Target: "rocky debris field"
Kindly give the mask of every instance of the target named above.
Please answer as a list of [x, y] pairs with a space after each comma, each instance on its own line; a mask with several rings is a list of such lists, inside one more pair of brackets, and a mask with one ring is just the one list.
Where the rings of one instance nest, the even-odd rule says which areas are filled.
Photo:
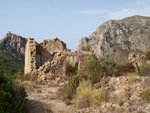
[[105, 79], [104, 79], [100, 82], [95, 84], [94, 87], [99, 90], [103, 89], [103, 90], [107, 91], [108, 96], [108, 100], [107, 102], [103, 102], [98, 106], [97, 107], [79, 108], [77, 107], [73, 104], [68, 105], [62, 100], [58, 97], [60, 96], [58, 92], [63, 86], [65, 82], [55, 82], [55, 85], [35, 85], [30, 86], [31, 82], [26, 81], [24, 82], [28, 96], [28, 99], [27, 106], [29, 113], [149, 113], [150, 109], [150, 77], [129, 76], [123, 76], [119, 77], [109, 77]]

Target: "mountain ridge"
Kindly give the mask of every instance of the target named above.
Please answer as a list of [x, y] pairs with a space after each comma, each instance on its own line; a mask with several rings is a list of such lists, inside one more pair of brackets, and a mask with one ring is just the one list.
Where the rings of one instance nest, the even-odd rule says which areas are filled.
[[[115, 56], [112, 58], [118, 62], [123, 61], [123, 62], [127, 61], [127, 57], [129, 53], [130, 52], [134, 51], [135, 52], [145, 52], [149, 46], [150, 42], [150, 17], [146, 17], [137, 15], [135, 16], [127, 17], [123, 19], [119, 20], [109, 20], [102, 24], [97, 28], [95, 32], [92, 33], [89, 37], [85, 37], [80, 39], [79, 44], [77, 48], [77, 51], [82, 51], [83, 49], [84, 48], [90, 46], [91, 50], [93, 50], [96, 55], [99, 56], [104, 56], [108, 57]], [[126, 57], [123, 59], [116, 60], [118, 59], [116, 58], [120, 58], [120, 55], [115, 55], [123, 52], [123, 51], [127, 52]]]
[[25, 47], [25, 46], [27, 42], [27, 38], [25, 38], [21, 36], [14, 34], [10, 32], [8, 32], [5, 36], [5, 37], [0, 40], [0, 50], [1, 50], [7, 53], [16, 58], [22, 62], [24, 62]]

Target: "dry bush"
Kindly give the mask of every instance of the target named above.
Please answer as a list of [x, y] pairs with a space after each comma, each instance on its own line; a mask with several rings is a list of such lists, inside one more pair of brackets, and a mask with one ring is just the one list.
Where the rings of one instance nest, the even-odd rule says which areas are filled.
[[37, 72], [33, 72], [35, 73], [28, 73], [22, 76], [22, 75], [17, 77], [16, 80], [16, 81], [20, 82], [27, 81], [36, 81], [37, 76]]
[[29, 73], [27, 74], [18, 76], [16, 79], [17, 82], [29, 81], [31, 77], [31, 73]]
[[138, 68], [138, 72], [139, 76], [149, 76], [150, 74], [150, 64], [144, 64]]
[[150, 49], [148, 49], [145, 54], [145, 60], [150, 60]]
[[53, 113], [52, 109], [50, 105], [45, 105], [47, 104], [43, 105], [43, 107], [44, 113]]
[[119, 94], [118, 99], [118, 105], [121, 106], [124, 104], [123, 98], [121, 94]]
[[132, 78], [133, 77], [139, 76], [138, 75], [138, 74], [134, 72], [132, 73], [127, 73], [126, 76], [128, 76]]
[[137, 113], [146, 113], [146, 112], [140, 109], [140, 110], [137, 111]]
[[67, 83], [62, 87], [64, 88], [61, 88], [58, 94], [59, 95], [61, 95], [61, 99], [62, 99], [68, 104], [70, 104], [72, 99], [76, 92], [76, 89], [82, 80], [85, 79], [85, 75], [82, 73], [78, 72], [77, 75], [75, 75], [71, 77], [68, 79], [68, 83]]
[[68, 103], [69, 102], [70, 104], [70, 101], [73, 97], [76, 91], [76, 89], [74, 87], [70, 86], [67, 84], [66, 83], [63, 87], [63, 88], [60, 89], [58, 93], [59, 97], [64, 100], [64, 101]]
[[114, 73], [115, 76], [120, 76], [128, 73], [132, 73], [136, 71], [135, 68], [132, 63], [124, 63], [126, 64], [116, 66]]
[[143, 99], [150, 99], [150, 89], [146, 89], [144, 90], [140, 93], [140, 97]]
[[96, 106], [100, 104], [102, 102], [107, 101], [108, 97], [107, 93], [106, 92], [101, 90], [97, 90], [93, 87], [91, 82], [89, 81], [83, 81], [83, 83], [82, 81], [76, 91], [76, 95], [74, 96], [73, 103], [74, 103], [78, 106], [83, 107]]

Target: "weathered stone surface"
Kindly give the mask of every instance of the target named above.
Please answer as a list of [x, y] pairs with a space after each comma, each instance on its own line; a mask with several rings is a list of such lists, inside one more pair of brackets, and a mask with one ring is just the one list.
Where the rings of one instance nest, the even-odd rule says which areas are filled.
[[[78, 51], [72, 52], [66, 48], [66, 44], [57, 38], [50, 40], [44, 40], [43, 42], [36, 46], [34, 39], [30, 38], [28, 38], [28, 41], [26, 45], [25, 58], [25, 69], [24, 73], [36, 73], [38, 78], [37, 79], [38, 82], [45, 84], [49, 83], [51, 79], [53, 79], [57, 77], [65, 77], [66, 73], [66, 62], [68, 62], [72, 64], [74, 66], [78, 66], [78, 70], [84, 73], [86, 71], [84, 67], [87, 60], [93, 56], [93, 53], [91, 52], [76, 52]], [[38, 58], [37, 56], [38, 54]]]
[[41, 43], [39, 45], [38, 44], [36, 48], [37, 50], [37, 54], [41, 55], [41, 64], [42, 66], [45, 62], [49, 61], [52, 61], [55, 54], [55, 53], [60, 52], [67, 51], [66, 44], [58, 39], [59, 38], [54, 38], [56, 39], [49, 40], [45, 40]]
[[143, 63], [144, 61], [145, 55], [140, 53], [137, 54], [133, 52], [129, 54], [128, 61], [132, 63], [136, 69], [140, 67]]
[[26, 43], [27, 43], [27, 39], [17, 35], [10, 32], [8, 32], [4, 38], [0, 40], [0, 49], [2, 49], [9, 54], [23, 62], [24, 62], [25, 47]]
[[110, 20], [99, 26], [96, 31], [92, 33], [89, 37], [85, 37], [80, 40], [79, 43], [77, 50], [81, 52], [83, 47], [91, 46], [91, 48], [97, 56], [101, 55], [99, 56], [113, 57], [115, 61], [120, 62], [124, 62], [128, 60], [128, 55], [130, 51], [138, 51], [145, 52], [148, 47], [150, 43], [150, 17], [134, 16], [126, 18], [125, 18], [121, 20]]
[[27, 45], [26, 43], [25, 57], [25, 63], [24, 74], [30, 73], [31, 72], [35, 70], [36, 68], [36, 61], [37, 63], [36, 58], [36, 44], [33, 38], [28, 38]]
[[[67, 77], [65, 76], [66, 74], [66, 62], [72, 63], [72, 65], [74, 65], [78, 66], [78, 70], [83, 73], [85, 73], [86, 70], [85, 69], [84, 65], [87, 60], [93, 56], [93, 53], [89, 52], [58, 52], [60, 53], [56, 53], [51, 62], [49, 61], [46, 62], [36, 70], [37, 75], [38, 73], [38, 78], [37, 78], [40, 83], [45, 84], [49, 84], [51, 81], [52, 80], [59, 77], [63, 78]], [[79, 60], [74, 60], [74, 59], [78, 59]]]

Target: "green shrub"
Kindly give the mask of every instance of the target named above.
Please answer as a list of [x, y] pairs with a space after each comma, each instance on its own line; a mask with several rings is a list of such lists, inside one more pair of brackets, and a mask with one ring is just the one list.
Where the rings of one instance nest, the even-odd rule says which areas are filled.
[[112, 76], [113, 74], [114, 69], [116, 65], [113, 61], [103, 58], [98, 59], [95, 55], [94, 57], [93, 57], [88, 61], [87, 61], [85, 65], [87, 72], [87, 74], [92, 83], [94, 83], [99, 82], [100, 78], [104, 77], [105, 76]]
[[61, 89], [60, 94], [61, 95], [63, 96], [63, 99], [68, 101], [71, 100], [76, 92], [76, 89], [81, 81], [85, 78], [85, 75], [79, 72], [77, 73], [79, 74], [72, 76], [70, 79], [69, 77], [68, 84], [64, 84], [66, 85]]
[[123, 42], [125, 45], [130, 46], [131, 44], [131, 42], [127, 40]]
[[92, 51], [91, 46], [89, 45], [85, 47], [82, 47], [82, 51]]
[[23, 86], [21, 86], [13, 81], [13, 80], [8, 77], [4, 75], [0, 74], [0, 109], [1, 113], [25, 113], [25, 100], [26, 94], [25, 90]]
[[3, 74], [4, 74], [13, 78], [15, 78], [19, 75], [23, 75], [24, 71], [24, 67], [23, 63], [14, 58], [10, 57], [12, 58], [8, 60], [9, 59], [4, 58], [0, 58], [0, 65], [1, 63], [0, 68], [0, 73]]
[[66, 64], [66, 75], [68, 76], [72, 76], [76, 74], [78, 69], [77, 66], [72, 66], [72, 63], [71, 65], [68, 61]]
[[86, 77], [85, 74], [78, 72], [78, 74], [74, 76], [71, 77], [68, 81], [68, 85], [75, 88], [76, 89], [81, 81]]
[[96, 106], [100, 104], [102, 102], [104, 102], [108, 100], [108, 96], [106, 92], [107, 91], [97, 90], [92, 86], [92, 85], [90, 81], [84, 81], [80, 83], [79, 87], [77, 87], [77, 89], [75, 97], [73, 101], [76, 105], [77, 103], [77, 106], [82, 107]]
[[144, 64], [138, 68], [137, 71], [138, 75], [141, 76], [149, 76], [150, 74], [150, 65], [148, 64]]

